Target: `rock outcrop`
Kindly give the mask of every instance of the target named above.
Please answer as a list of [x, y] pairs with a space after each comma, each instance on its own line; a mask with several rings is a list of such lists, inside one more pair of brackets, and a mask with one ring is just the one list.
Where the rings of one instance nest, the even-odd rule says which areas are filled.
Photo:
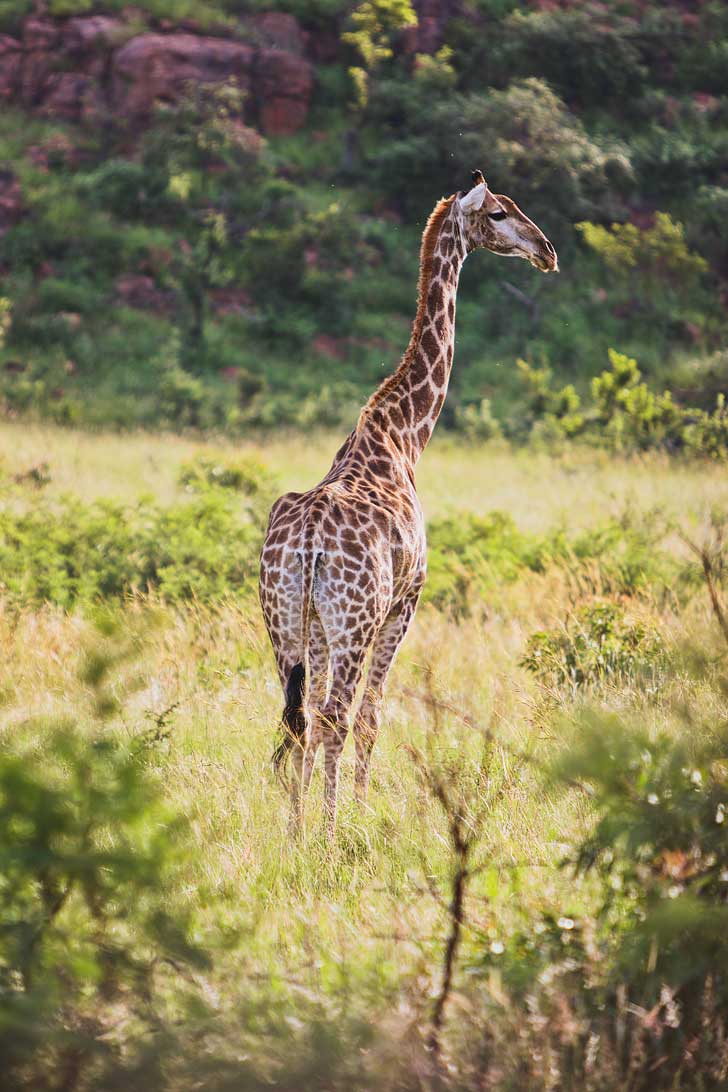
[[45, 115], [71, 121], [91, 121], [114, 115], [139, 124], [148, 119], [156, 102], [177, 102], [189, 84], [218, 84], [233, 78], [245, 93], [245, 119], [270, 134], [293, 133], [305, 123], [314, 83], [312, 63], [304, 56], [306, 37], [293, 16], [270, 12], [252, 19], [248, 42], [184, 32], [130, 34], [130, 27], [120, 18], [101, 15], [58, 20], [36, 15], [25, 20], [21, 39], [0, 35], [0, 100], [15, 102]]
[[[339, 56], [341, 28], [335, 20], [312, 35], [303, 30], [295, 16], [281, 12], [264, 12], [249, 16], [238, 24], [238, 37], [196, 34], [193, 23], [181, 29], [159, 21], [158, 29], [138, 33], [127, 15], [92, 15], [57, 20], [45, 14], [34, 14], [25, 19], [19, 39], [0, 34], [0, 103], [16, 102], [46, 116], [77, 122], [96, 122], [113, 117], [127, 120], [137, 128], [149, 118], [156, 102], [177, 102], [188, 84], [217, 84], [233, 78], [246, 94], [242, 121], [256, 126], [267, 134], [289, 134], [298, 130], [306, 123], [314, 82], [314, 63], [331, 63]], [[441, 45], [445, 27], [459, 0], [414, 0], [419, 24], [403, 34], [401, 44], [406, 53], [433, 52]]]
[[18, 180], [11, 170], [0, 170], [0, 236], [21, 219], [25, 212], [21, 188]]

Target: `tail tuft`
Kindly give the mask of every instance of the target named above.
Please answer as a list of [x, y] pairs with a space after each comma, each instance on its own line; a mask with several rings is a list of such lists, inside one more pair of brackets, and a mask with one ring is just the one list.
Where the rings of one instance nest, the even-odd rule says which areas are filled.
[[298, 663], [293, 668], [289, 676], [286, 686], [286, 703], [282, 716], [283, 736], [272, 756], [272, 762], [275, 773], [283, 780], [288, 756], [294, 745], [303, 745], [306, 725], [304, 708], [305, 669], [303, 663]]

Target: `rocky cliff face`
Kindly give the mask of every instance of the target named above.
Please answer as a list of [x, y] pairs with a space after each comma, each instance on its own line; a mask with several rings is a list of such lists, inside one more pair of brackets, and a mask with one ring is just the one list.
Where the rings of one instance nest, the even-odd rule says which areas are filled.
[[143, 124], [157, 101], [177, 102], [188, 83], [215, 84], [234, 78], [246, 93], [245, 117], [268, 134], [294, 133], [306, 120], [314, 82], [313, 65], [305, 55], [307, 39], [294, 17], [281, 13], [267, 13], [251, 20], [247, 42], [175, 30], [134, 34], [122, 18], [101, 15], [60, 20], [36, 16], [26, 19], [20, 38], [0, 35], [0, 101], [15, 102], [44, 115], [71, 121], [94, 121], [112, 115]]

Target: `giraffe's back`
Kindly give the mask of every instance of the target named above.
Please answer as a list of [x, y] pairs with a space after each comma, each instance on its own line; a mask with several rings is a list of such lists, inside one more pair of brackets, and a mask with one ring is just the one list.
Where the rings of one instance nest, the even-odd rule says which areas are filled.
[[382, 622], [394, 604], [423, 583], [425, 574], [425, 550], [424, 523], [413, 486], [397, 491], [388, 481], [368, 482], [355, 465], [340, 467], [309, 492], [284, 494], [273, 507], [261, 556], [260, 597], [268, 628], [280, 641], [289, 632], [291, 642], [299, 638], [302, 603], [302, 558], [308, 553], [314, 554], [315, 574], [312, 608], [325, 627], [328, 642], [346, 640], [346, 634]]

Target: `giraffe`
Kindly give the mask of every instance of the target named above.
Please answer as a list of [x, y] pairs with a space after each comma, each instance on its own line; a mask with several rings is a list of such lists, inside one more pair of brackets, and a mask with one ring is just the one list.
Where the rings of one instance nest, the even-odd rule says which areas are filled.
[[422, 238], [417, 308], [409, 344], [395, 372], [386, 378], [362, 408], [357, 424], [335, 456], [330, 470], [319, 484], [305, 493], [285, 493], [272, 507], [260, 565], [260, 600], [285, 698], [282, 741], [272, 757], [278, 771], [292, 758], [290, 829], [295, 833], [301, 826], [305, 796], [319, 745], [324, 747], [324, 809], [328, 836], [334, 832], [341, 753], [348, 732], [350, 715], [367, 655], [371, 651], [366, 685], [352, 726], [355, 743], [355, 796], [360, 803], [366, 800], [372, 751], [379, 732], [383, 694], [388, 673], [414, 615], [426, 575], [425, 523], [415, 487], [415, 466], [429, 440], [445, 399], [453, 358], [456, 296], [460, 271], [467, 254], [480, 247], [501, 255], [523, 257], [542, 272], [559, 270], [554, 246], [508, 195], [492, 194], [479, 170], [470, 189], [439, 200], [428, 220]]

